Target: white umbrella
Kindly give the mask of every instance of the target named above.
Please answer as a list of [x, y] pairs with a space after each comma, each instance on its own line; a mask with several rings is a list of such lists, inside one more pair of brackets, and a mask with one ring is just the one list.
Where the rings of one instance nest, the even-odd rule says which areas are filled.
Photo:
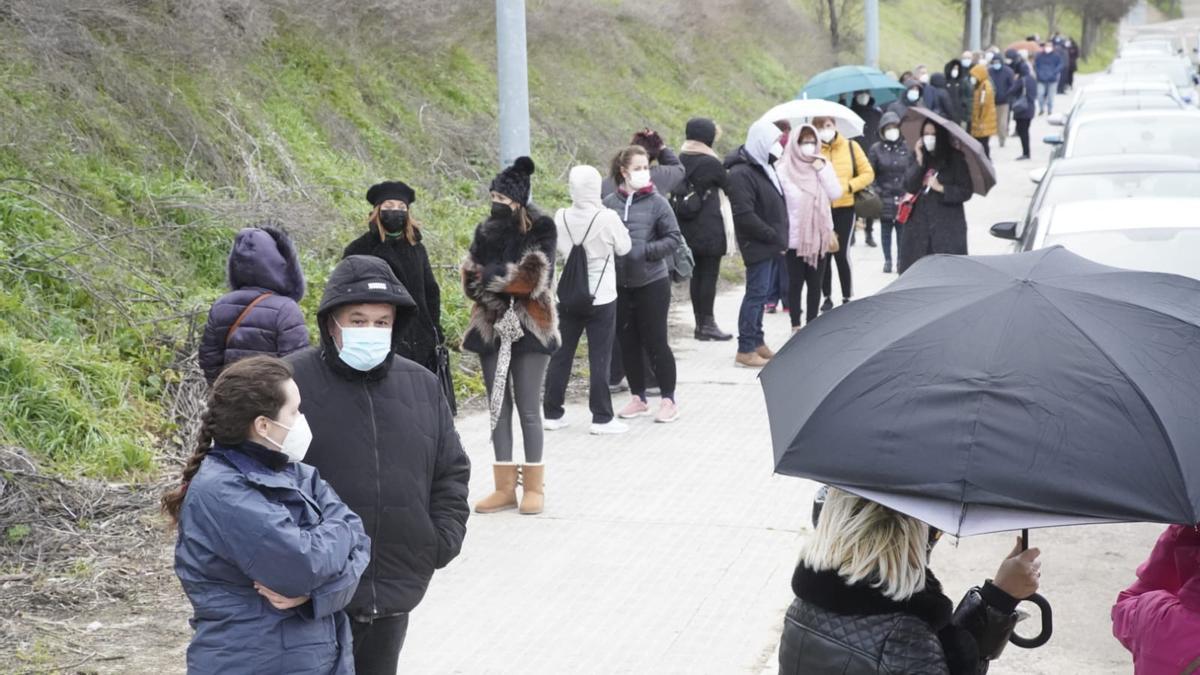
[[841, 486], [835, 487], [877, 503], [914, 518], [955, 537], [963, 537], [1000, 532], [1052, 527], [1121, 522], [1117, 520], [1079, 516], [975, 504], [965, 504], [959, 501], [894, 493], [883, 491]]
[[830, 117], [834, 119], [840, 134], [848, 138], [854, 138], [863, 135], [864, 120], [847, 107], [837, 103], [821, 99], [797, 99], [775, 106], [760, 118], [770, 122], [786, 119], [793, 127], [810, 122], [817, 117]]

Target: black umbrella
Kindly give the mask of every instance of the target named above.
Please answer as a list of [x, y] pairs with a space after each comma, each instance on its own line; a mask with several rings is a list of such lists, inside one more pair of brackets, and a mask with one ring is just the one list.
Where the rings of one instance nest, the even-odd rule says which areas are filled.
[[1137, 521], [1190, 524], [1200, 523], [1200, 281], [1174, 275], [1129, 271], [1103, 266], [1056, 247], [1010, 256], [928, 256], [878, 294], [824, 315], [795, 335], [761, 374], [772, 433], [776, 471], [836, 485], [902, 511], [955, 535], [1090, 522]]
[[994, 166], [979, 142], [975, 139], [960, 125], [941, 116], [924, 107], [912, 106], [908, 110], [901, 122], [901, 131], [909, 145], [914, 145], [921, 140], [923, 124], [928, 121], [946, 129], [952, 138], [956, 141], [966, 160], [972, 181], [973, 191], [984, 197], [996, 183], [997, 179]]

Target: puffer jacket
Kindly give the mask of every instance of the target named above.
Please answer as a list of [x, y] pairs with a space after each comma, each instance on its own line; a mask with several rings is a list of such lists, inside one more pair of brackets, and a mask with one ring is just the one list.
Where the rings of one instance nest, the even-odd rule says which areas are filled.
[[843, 196], [832, 202], [832, 208], [854, 207], [854, 194], [861, 191], [871, 185], [875, 178], [871, 163], [860, 145], [838, 133], [830, 144], [821, 143], [820, 153], [833, 167], [843, 189]]
[[1066, 66], [1063, 57], [1056, 51], [1052, 51], [1051, 53], [1039, 52], [1035, 58], [1034, 65], [1037, 81], [1041, 83], [1056, 83], [1062, 74]]
[[347, 611], [351, 617], [369, 619], [409, 612], [420, 603], [435, 570], [446, 566], [461, 550], [468, 513], [467, 494], [470, 466], [436, 375], [415, 363], [389, 354], [381, 364], [367, 372], [355, 370], [343, 362], [328, 327], [331, 315], [342, 306], [365, 303], [393, 304], [398, 309], [392, 332], [393, 354], [404, 334], [405, 323], [413, 319], [414, 303], [384, 260], [371, 256], [351, 256], [342, 260], [330, 275], [316, 316], [321, 330], [321, 345], [289, 356], [313, 438], [305, 461], [315, 466], [360, 517], [372, 543], [372, 560]]
[[779, 653], [780, 675], [809, 675], [819, 673], [837, 673], [841, 675], [981, 675], [987, 672], [989, 660], [998, 656], [1016, 623], [1016, 600], [989, 583], [971, 590], [955, 612], [933, 573], [927, 570], [927, 587], [902, 603], [888, 598], [866, 581], [848, 585], [835, 571], [814, 571], [801, 564], [794, 573], [792, 584], [797, 597], [787, 611]]
[[1172, 525], [1163, 532], [1149, 557], [1137, 570], [1137, 582], [1120, 593], [1112, 610], [1113, 634], [1133, 655], [1135, 675], [1175, 675], [1193, 670], [1200, 659], [1200, 575], [1200, 528]]
[[494, 219], [490, 217], [477, 227], [469, 252], [460, 269], [463, 290], [466, 297], [473, 302], [470, 321], [463, 341], [463, 348], [476, 353], [490, 353], [498, 350], [500, 342], [494, 327], [512, 304], [525, 333], [512, 347], [514, 352], [552, 353], [561, 342], [558, 330], [557, 306], [553, 291], [553, 274], [557, 243], [557, 228], [553, 219], [531, 211], [533, 222], [529, 232], [522, 234], [512, 219]]
[[729, 197], [732, 206], [736, 237], [741, 255], [746, 265], [756, 264], [778, 255], [786, 249], [788, 244], [788, 219], [785, 197], [771, 180], [763, 166], [750, 155], [745, 146], [727, 157], [725, 165], [729, 173], [730, 181]]
[[989, 138], [998, 132], [995, 89], [989, 76], [987, 68], [982, 64], [976, 64], [970, 71], [976, 82], [974, 93], [969, 131], [974, 138]]
[[[899, 202], [906, 193], [904, 182], [906, 172], [915, 159], [912, 149], [906, 144], [902, 136], [897, 141], [891, 142], [881, 139], [873, 144], [868, 151], [868, 158], [875, 175], [874, 188], [882, 203], [883, 208], [881, 217], [886, 220], [895, 220]], [[899, 125], [899, 118], [889, 111], [881, 121], [881, 131], [885, 125]]]
[[[992, 60], [992, 66], [989, 70], [990, 75], [996, 95], [996, 105], [1006, 105], [1009, 101], [1008, 93], [1012, 86], [1015, 76], [1013, 69], [1004, 63], [1004, 57], [997, 53]], [[997, 64], [1000, 68], [996, 68]]]
[[[215, 674], [342, 675], [354, 673], [350, 626], [343, 608], [351, 601], [371, 554], [371, 543], [359, 518], [310, 465], [288, 462], [283, 454], [249, 442], [233, 447], [213, 445], [188, 487], [180, 510], [174, 569], [195, 611], [190, 622], [195, 631], [187, 652], [187, 671], [193, 675]], [[287, 597], [309, 596], [311, 601], [289, 610], [277, 610], [253, 588], [256, 581]]]
[[[246, 357], [262, 354], [281, 357], [309, 346], [309, 337], [303, 314], [298, 304], [305, 294], [305, 280], [294, 245], [286, 233], [271, 227], [245, 228], [239, 232], [227, 261], [227, 279], [231, 291], [220, 298], [211, 306], [199, 349], [199, 363], [210, 385], [224, 367]], [[260, 296], [265, 296], [250, 311], [231, 335], [230, 330], [241, 314]]]
[[652, 187], [629, 195], [620, 188], [603, 199], [604, 206], [617, 212], [628, 230], [631, 241], [630, 253], [616, 258], [616, 280], [619, 288], [640, 288], [670, 276], [666, 259], [671, 255], [683, 240], [675, 215], [668, 201]]
[[416, 243], [411, 243], [403, 236], [381, 240], [378, 230], [373, 224], [368, 231], [345, 247], [343, 257], [354, 255], [371, 255], [381, 258], [387, 262], [416, 304], [415, 320], [409, 322], [396, 353], [413, 361], [436, 373], [437, 369], [436, 349], [444, 337], [440, 319], [440, 288], [433, 273], [427, 251], [421, 241], [420, 231], [416, 231]]
[[932, 73], [929, 84], [924, 91], [924, 99], [925, 107], [945, 118], [953, 121], [958, 119], [958, 108], [950, 94], [947, 88], [947, 77], [942, 73]]

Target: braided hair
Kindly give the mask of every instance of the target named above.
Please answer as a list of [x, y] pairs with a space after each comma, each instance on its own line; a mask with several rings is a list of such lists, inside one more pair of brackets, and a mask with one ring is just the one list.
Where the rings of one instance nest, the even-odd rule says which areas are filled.
[[161, 498], [161, 509], [176, 524], [188, 486], [200, 468], [214, 442], [224, 445], [237, 445], [247, 440], [253, 422], [260, 416], [275, 417], [286, 402], [286, 393], [282, 385], [292, 378], [293, 370], [289, 363], [277, 358], [268, 356], [256, 356], [236, 362], [225, 369], [214, 383], [210, 391], [193, 452], [182, 470], [180, 485], [167, 491]]

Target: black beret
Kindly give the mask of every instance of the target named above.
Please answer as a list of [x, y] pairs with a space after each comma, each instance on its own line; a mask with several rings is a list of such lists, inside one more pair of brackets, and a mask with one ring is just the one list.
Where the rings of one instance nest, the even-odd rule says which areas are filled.
[[398, 181], [385, 181], [372, 186], [366, 193], [366, 200], [373, 206], [377, 206], [385, 201], [396, 199], [403, 201], [407, 205], [411, 205], [415, 200], [415, 191], [405, 183]]

